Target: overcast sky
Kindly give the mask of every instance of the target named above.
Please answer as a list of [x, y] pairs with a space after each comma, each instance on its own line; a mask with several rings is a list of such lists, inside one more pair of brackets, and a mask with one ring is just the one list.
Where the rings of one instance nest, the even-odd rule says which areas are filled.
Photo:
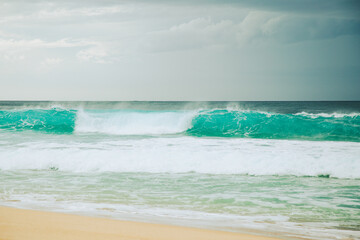
[[0, 0], [0, 100], [232, 100], [360, 100], [360, 0], [267, 0], [223, 1], [218, 0], [182, 1], [171, 0], [125, 1], [84, 1], [36, 1]]

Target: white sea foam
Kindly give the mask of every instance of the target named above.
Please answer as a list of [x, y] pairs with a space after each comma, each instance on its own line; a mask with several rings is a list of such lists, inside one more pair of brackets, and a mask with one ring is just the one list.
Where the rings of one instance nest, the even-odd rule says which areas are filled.
[[342, 113], [335, 113], [337, 112], [331, 113], [314, 113], [300, 112], [293, 115], [307, 116], [305, 117], [316, 118], [320, 117], [327, 118], [337, 118], [352, 117], [356, 117], [360, 116], [360, 113], [346, 113], [348, 114]]
[[105, 171], [122, 172], [149, 172], [153, 173], [170, 172], [174, 173], [191, 172], [218, 174], [282, 175], [310, 176], [327, 175], [340, 178], [360, 178], [360, 144], [349, 142], [319, 142], [251, 139], [232, 139], [179, 137], [177, 138], [125, 139], [91, 142], [86, 143], [80, 141], [62, 142], [40, 141], [9, 146], [0, 148], [0, 170], [27, 169], [57, 169], [62, 171], [81, 172]]
[[193, 111], [189, 112], [176, 111], [170, 112], [145, 112], [147, 111], [139, 112], [130, 111], [112, 112], [100, 113], [79, 111], [77, 115], [75, 131], [78, 132], [93, 132], [111, 134], [130, 135], [155, 134], [169, 134], [180, 133], [188, 129], [191, 124], [191, 120], [198, 113]]

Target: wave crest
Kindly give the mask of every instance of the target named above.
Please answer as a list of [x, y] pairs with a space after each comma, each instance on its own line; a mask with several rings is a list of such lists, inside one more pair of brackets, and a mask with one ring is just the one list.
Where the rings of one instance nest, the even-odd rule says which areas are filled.
[[342, 117], [337, 116], [319, 117], [313, 117], [313, 114], [303, 115], [305, 114], [280, 114], [263, 112], [245, 111], [212, 110], [200, 112], [198, 116], [193, 119], [192, 126], [187, 132], [192, 135], [199, 136], [230, 137], [253, 138], [280, 139], [324, 140], [351, 141], [360, 141], [360, 115], [345, 115]]

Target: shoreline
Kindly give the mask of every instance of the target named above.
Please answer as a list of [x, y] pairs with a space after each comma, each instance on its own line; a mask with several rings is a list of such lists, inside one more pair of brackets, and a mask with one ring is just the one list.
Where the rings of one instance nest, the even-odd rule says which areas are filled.
[[280, 238], [241, 233], [205, 229], [170, 225], [118, 220], [108, 218], [83, 216], [64, 213], [40, 211], [36, 210], [21, 209], [10, 207], [0, 206], [0, 239], [14, 240], [21, 239], [37, 240], [46, 239], [58, 240], [63, 239], [75, 239], [79, 240], [86, 239], [102, 239], [151, 240], [181, 240], [185, 239], [202, 240], [277, 240], [282, 239]]

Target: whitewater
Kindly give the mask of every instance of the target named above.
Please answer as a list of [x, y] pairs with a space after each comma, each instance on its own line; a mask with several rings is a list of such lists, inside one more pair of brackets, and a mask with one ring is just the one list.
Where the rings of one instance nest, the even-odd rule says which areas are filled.
[[287, 238], [336, 239], [360, 238], [360, 102], [129, 102], [0, 102], [0, 204], [17, 207], [76, 213], [87, 215], [194, 226], [194, 221], [200, 227], [236, 231], [269, 231]]

